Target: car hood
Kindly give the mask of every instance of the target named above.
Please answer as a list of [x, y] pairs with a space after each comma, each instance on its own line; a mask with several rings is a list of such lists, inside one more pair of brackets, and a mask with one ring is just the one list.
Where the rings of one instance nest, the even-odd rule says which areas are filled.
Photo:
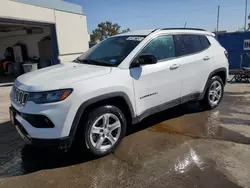
[[33, 72], [27, 73], [17, 78], [14, 84], [21, 89], [27, 91], [42, 91], [59, 89], [73, 83], [84, 80], [103, 75], [108, 74], [110, 73], [111, 69], [110, 67], [98, 66], [93, 65], [81, 64], [71, 62], [69, 63], [64, 63], [46, 68], [41, 69]]

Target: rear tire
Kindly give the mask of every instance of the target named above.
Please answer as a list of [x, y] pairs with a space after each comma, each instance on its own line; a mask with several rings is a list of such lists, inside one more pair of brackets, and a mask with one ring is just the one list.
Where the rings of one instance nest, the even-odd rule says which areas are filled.
[[205, 93], [204, 98], [199, 102], [207, 109], [213, 109], [217, 107], [220, 103], [223, 97], [224, 93], [224, 84], [222, 80], [219, 76], [216, 76], [212, 77], [208, 84], [208, 86]]
[[92, 110], [87, 116], [83, 126], [81, 126], [77, 133], [77, 140], [79, 147], [83, 147], [88, 149], [94, 156], [99, 157], [104, 156], [113, 152], [117, 147], [126, 133], [127, 124], [126, 119], [122, 111], [118, 108], [110, 105], [105, 105], [107, 106], [102, 106]]

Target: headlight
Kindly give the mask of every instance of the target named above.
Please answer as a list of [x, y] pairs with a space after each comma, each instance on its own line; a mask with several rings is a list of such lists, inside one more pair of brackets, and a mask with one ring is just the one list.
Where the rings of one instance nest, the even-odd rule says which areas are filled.
[[57, 102], [61, 101], [65, 99], [72, 93], [73, 89], [64, 89], [60, 90], [51, 91], [43, 92], [39, 92], [29, 93], [28, 101], [32, 101], [38, 104], [48, 103]]

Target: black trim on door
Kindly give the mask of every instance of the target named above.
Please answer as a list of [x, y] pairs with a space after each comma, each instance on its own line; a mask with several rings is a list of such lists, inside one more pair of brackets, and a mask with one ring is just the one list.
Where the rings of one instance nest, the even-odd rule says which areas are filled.
[[134, 118], [132, 123], [134, 124], [138, 123], [147, 117], [154, 114], [171, 108], [187, 102], [190, 101], [194, 100], [198, 100], [201, 94], [199, 93], [193, 93], [173, 100], [151, 108], [146, 110], [139, 115]]
[[132, 123], [134, 123], [132, 124], [138, 123], [147, 117], [151, 115], [165, 110], [171, 108], [180, 104], [181, 102], [181, 98], [179, 98], [162, 104], [151, 108], [146, 110], [140, 115], [134, 118]]

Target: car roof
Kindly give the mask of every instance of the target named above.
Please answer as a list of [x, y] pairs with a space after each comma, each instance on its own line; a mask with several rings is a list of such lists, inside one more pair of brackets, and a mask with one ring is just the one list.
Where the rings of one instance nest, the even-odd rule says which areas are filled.
[[145, 36], [149, 35], [152, 31], [155, 31], [152, 29], [150, 30], [139, 30], [131, 31], [124, 33], [122, 33], [115, 36], [125, 36], [129, 35], [140, 36]]
[[137, 36], [146, 36], [152, 33], [156, 33], [177, 34], [201, 34], [205, 35], [216, 36], [213, 33], [202, 29], [196, 28], [162, 28], [164, 29], [159, 29], [143, 30], [139, 30], [131, 31], [129, 32], [116, 35], [117, 36], [132, 36], [130, 35]]

